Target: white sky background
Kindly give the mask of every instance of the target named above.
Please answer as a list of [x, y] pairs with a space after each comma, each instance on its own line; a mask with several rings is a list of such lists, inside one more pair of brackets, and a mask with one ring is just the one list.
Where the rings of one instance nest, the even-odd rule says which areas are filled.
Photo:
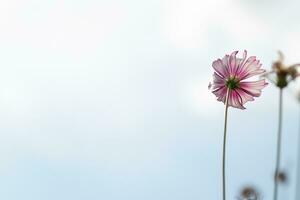
[[[0, 194], [0, 199], [13, 200], [58, 200], [73, 199], [136, 200], [141, 199], [150, 200], [221, 199], [221, 154], [223, 115], [223, 107], [207, 89], [212, 73], [211, 63], [215, 59], [234, 50], [248, 50], [249, 54], [260, 58], [265, 68], [269, 69], [273, 60], [277, 59], [276, 51], [280, 49], [285, 53], [288, 63], [300, 62], [300, 39], [298, 1], [216, 1], [183, 0], [123, 1], [100, 1], [92, 0], [78, 1], [14, 0], [8, 1], [0, 0]], [[247, 111], [230, 110], [228, 149], [228, 198], [233, 200], [241, 186], [254, 183], [263, 193], [266, 200], [271, 199], [272, 181], [277, 113], [277, 90], [270, 85], [259, 99], [246, 105]], [[284, 120], [283, 167], [290, 172], [290, 185], [279, 190], [286, 200], [293, 198], [298, 118], [298, 104], [293, 96], [297, 85], [286, 91]]]

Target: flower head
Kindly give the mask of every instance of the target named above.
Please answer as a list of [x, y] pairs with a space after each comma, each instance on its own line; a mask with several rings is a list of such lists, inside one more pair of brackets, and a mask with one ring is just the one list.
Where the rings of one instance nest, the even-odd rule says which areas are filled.
[[229, 88], [228, 105], [240, 109], [245, 109], [244, 104], [249, 101], [253, 101], [254, 97], [258, 97], [261, 95], [261, 91], [267, 84], [264, 79], [256, 81], [244, 81], [247, 79], [256, 75], [259, 75], [265, 72], [261, 67], [260, 61], [254, 56], [247, 58], [247, 51], [245, 50], [242, 58], [235, 57], [239, 51], [234, 51], [230, 56], [226, 55], [221, 59], [217, 59], [211, 64], [215, 71], [213, 75], [213, 83], [210, 83], [208, 87], [212, 89], [212, 93], [216, 96], [218, 101], [221, 101], [225, 103], [227, 91]]
[[283, 184], [287, 184], [289, 180], [288, 181], [288, 176], [287, 172], [283, 171], [279, 171], [276, 177], [276, 172], [275, 174], [275, 178], [274, 176], [275, 180], [276, 181]]
[[273, 63], [272, 69], [271, 71], [266, 73], [265, 76], [266, 77], [271, 81], [278, 87], [281, 88], [281, 89], [286, 87], [289, 83], [297, 78], [300, 74], [297, 70], [297, 66], [298, 68], [300, 65], [300, 64], [295, 64], [288, 66], [287, 66], [283, 63], [284, 59], [284, 55], [279, 50], [279, 59]]
[[258, 191], [253, 187], [249, 186], [245, 187], [241, 190], [239, 195], [238, 198], [240, 200], [256, 200], [260, 199], [260, 195]]

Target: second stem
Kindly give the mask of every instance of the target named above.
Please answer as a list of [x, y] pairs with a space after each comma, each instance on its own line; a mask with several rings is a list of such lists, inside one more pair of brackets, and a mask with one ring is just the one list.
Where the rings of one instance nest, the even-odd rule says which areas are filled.
[[278, 124], [278, 130], [277, 141], [276, 158], [275, 176], [274, 179], [274, 195], [273, 193], [274, 200], [277, 200], [278, 196], [278, 177], [280, 166], [281, 151], [281, 147], [282, 129], [282, 113], [283, 95], [283, 89], [280, 89], [279, 96], [279, 107]]

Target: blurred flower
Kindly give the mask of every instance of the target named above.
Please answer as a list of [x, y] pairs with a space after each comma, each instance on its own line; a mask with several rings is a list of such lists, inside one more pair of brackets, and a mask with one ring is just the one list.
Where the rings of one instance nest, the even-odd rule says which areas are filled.
[[238, 198], [238, 200], [259, 200], [260, 196], [259, 192], [254, 187], [248, 186], [246, 187], [244, 187], [240, 192]]
[[274, 178], [275, 178], [277, 182], [284, 184], [287, 184], [288, 182], [288, 176], [286, 172], [284, 171], [279, 171], [276, 178], [276, 173], [275, 176]]
[[285, 88], [289, 83], [290, 82], [296, 79], [300, 74], [297, 70], [297, 66], [298, 68], [300, 66], [300, 62], [299, 64], [295, 64], [288, 66], [283, 63], [284, 59], [284, 57], [283, 53], [279, 51], [279, 57], [278, 61], [274, 62], [272, 66], [272, 70], [268, 72], [265, 74], [263, 75], [266, 77], [278, 87], [281, 88]]
[[244, 81], [247, 79], [256, 75], [264, 74], [265, 70], [261, 69], [261, 65], [259, 60], [257, 60], [255, 56], [252, 56], [247, 59], [247, 51], [245, 50], [242, 58], [236, 58], [238, 51], [234, 51], [231, 55], [225, 55], [223, 59], [217, 59], [211, 64], [215, 71], [213, 75], [213, 83], [210, 83], [208, 87], [212, 89], [212, 93], [216, 96], [218, 101], [221, 101], [225, 103], [227, 91], [228, 90], [230, 91], [228, 95], [228, 106], [230, 106], [241, 109], [245, 109], [244, 104], [248, 101], [253, 101], [255, 97], [260, 97], [261, 91], [267, 84], [264, 79], [256, 81]]
[[294, 80], [300, 75], [298, 72], [296, 67], [300, 66], [300, 64], [295, 64], [288, 66], [287, 67], [284, 63], [283, 65], [284, 58], [283, 54], [279, 51], [279, 57], [278, 61], [274, 62], [272, 66], [272, 70], [264, 74], [263, 77], [266, 77], [272, 82], [279, 88], [279, 104], [278, 113], [279, 111], [278, 118], [278, 126], [277, 141], [276, 152], [275, 171], [274, 186], [273, 195], [273, 199], [276, 200], [278, 199], [278, 183], [282, 182], [280, 183], [286, 182], [286, 175], [282, 173], [280, 173], [279, 168], [280, 170], [281, 152], [281, 148], [282, 128], [282, 124], [283, 102], [283, 89], [287, 87], [290, 82]]

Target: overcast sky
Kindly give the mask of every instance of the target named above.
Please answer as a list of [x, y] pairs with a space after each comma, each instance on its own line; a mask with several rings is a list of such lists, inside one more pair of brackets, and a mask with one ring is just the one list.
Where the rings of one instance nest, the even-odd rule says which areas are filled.
[[[235, 50], [248, 50], [249, 55], [255, 55], [262, 61], [264, 69], [270, 69], [272, 62], [277, 59], [277, 50], [282, 50], [286, 56], [286, 63], [300, 62], [300, 51], [299, 2], [295, 0], [283, 1], [255, 0], [153, 0], [149, 1], [123, 0], [0, 0], [0, 199], [11, 200], [166, 200], [216, 200], [221, 198], [221, 151], [224, 107], [207, 89], [208, 83], [212, 78], [212, 61]], [[259, 188], [266, 200], [272, 199], [272, 175], [274, 168], [277, 119], [277, 89], [269, 85], [258, 100], [246, 104], [246, 111], [229, 109], [228, 140], [228, 199], [234, 199], [241, 187], [250, 184]], [[299, 104], [295, 98], [297, 83], [285, 90], [284, 103], [283, 147], [282, 168], [289, 173], [289, 185], [280, 187], [280, 194], [286, 200], [293, 199], [296, 168], [296, 147], [298, 138]]]

